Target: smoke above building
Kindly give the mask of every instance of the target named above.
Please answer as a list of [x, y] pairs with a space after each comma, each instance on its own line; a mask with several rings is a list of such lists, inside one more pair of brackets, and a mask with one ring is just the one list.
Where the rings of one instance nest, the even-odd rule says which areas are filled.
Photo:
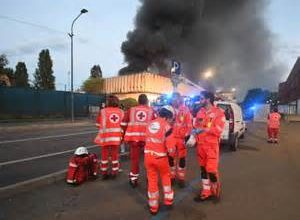
[[154, 70], [160, 72], [168, 72], [170, 60], [175, 59], [181, 62], [183, 66], [183, 72], [186, 77], [196, 82], [203, 80], [202, 73], [211, 68], [215, 69], [215, 74], [211, 80], [216, 87], [226, 88], [235, 87], [244, 93], [246, 89], [255, 87], [274, 88], [278, 83], [282, 66], [274, 61], [274, 43], [273, 36], [266, 24], [264, 15], [268, 4], [268, 0], [140, 0], [141, 5], [138, 10], [135, 20], [135, 29], [127, 34], [127, 39], [122, 45], [121, 50], [124, 55], [127, 66], [118, 71], [120, 75], [135, 73], [148, 70]]

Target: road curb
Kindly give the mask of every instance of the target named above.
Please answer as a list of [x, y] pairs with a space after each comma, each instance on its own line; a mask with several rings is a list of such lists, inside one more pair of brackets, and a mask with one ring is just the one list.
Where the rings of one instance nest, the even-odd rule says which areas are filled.
[[[67, 169], [66, 169], [42, 176], [28, 180], [14, 184], [8, 186], [2, 187], [0, 187], [0, 198], [6, 198], [24, 192], [35, 189], [35, 188], [55, 183], [62, 180], [66, 178]], [[129, 152], [124, 152], [120, 154], [120, 160], [124, 160], [125, 159], [129, 156]]]
[[67, 170], [68, 169], [65, 169], [60, 171], [32, 179], [18, 183], [4, 187], [0, 187], [0, 198], [4, 198], [9, 197], [22, 192], [28, 191], [35, 188], [54, 183], [59, 181], [65, 178]]

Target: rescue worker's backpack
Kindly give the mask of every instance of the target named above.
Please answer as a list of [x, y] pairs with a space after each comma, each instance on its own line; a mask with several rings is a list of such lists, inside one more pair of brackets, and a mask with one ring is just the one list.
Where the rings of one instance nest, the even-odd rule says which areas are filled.
[[97, 155], [94, 153], [90, 153], [88, 156], [90, 161], [88, 162], [90, 163], [89, 168], [89, 177], [97, 177], [98, 175], [99, 165], [99, 161]]
[[67, 173], [66, 182], [69, 184], [77, 185], [81, 184], [87, 180], [91, 177], [95, 178], [98, 174], [98, 160], [97, 155], [93, 153], [88, 153], [90, 154], [80, 155], [76, 155], [72, 156], [69, 162], [68, 172]]

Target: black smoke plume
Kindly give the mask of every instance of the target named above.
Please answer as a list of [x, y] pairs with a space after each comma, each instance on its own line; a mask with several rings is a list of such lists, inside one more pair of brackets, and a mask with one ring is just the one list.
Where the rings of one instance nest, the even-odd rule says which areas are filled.
[[244, 93], [246, 89], [254, 87], [274, 88], [279, 79], [279, 74], [282, 69], [281, 65], [274, 63], [273, 36], [266, 24], [264, 14], [268, 5], [266, 0], [140, 0], [141, 4], [136, 16], [135, 29], [128, 33], [127, 39], [122, 45], [121, 49], [125, 57], [126, 66], [119, 71], [120, 75], [135, 73], [147, 70], [154, 70], [158, 72], [168, 72], [170, 60], [175, 59], [182, 63], [185, 76], [196, 82], [201, 81], [202, 73], [209, 68], [215, 69], [215, 75], [212, 80], [216, 87], [226, 88], [235, 87]]

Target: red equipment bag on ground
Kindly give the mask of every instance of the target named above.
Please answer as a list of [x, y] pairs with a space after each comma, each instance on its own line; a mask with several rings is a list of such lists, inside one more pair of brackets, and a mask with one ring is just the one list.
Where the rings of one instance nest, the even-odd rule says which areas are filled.
[[98, 176], [99, 165], [99, 161], [97, 155], [94, 153], [90, 153], [88, 156], [90, 160], [89, 163], [90, 163], [89, 168], [89, 176], [96, 177]]
[[72, 156], [69, 162], [68, 172], [67, 173], [66, 182], [70, 184], [77, 185], [81, 184], [86, 181], [90, 177], [97, 177], [98, 173], [98, 158], [96, 154], [92, 153], [90, 154], [80, 156], [76, 155]]

